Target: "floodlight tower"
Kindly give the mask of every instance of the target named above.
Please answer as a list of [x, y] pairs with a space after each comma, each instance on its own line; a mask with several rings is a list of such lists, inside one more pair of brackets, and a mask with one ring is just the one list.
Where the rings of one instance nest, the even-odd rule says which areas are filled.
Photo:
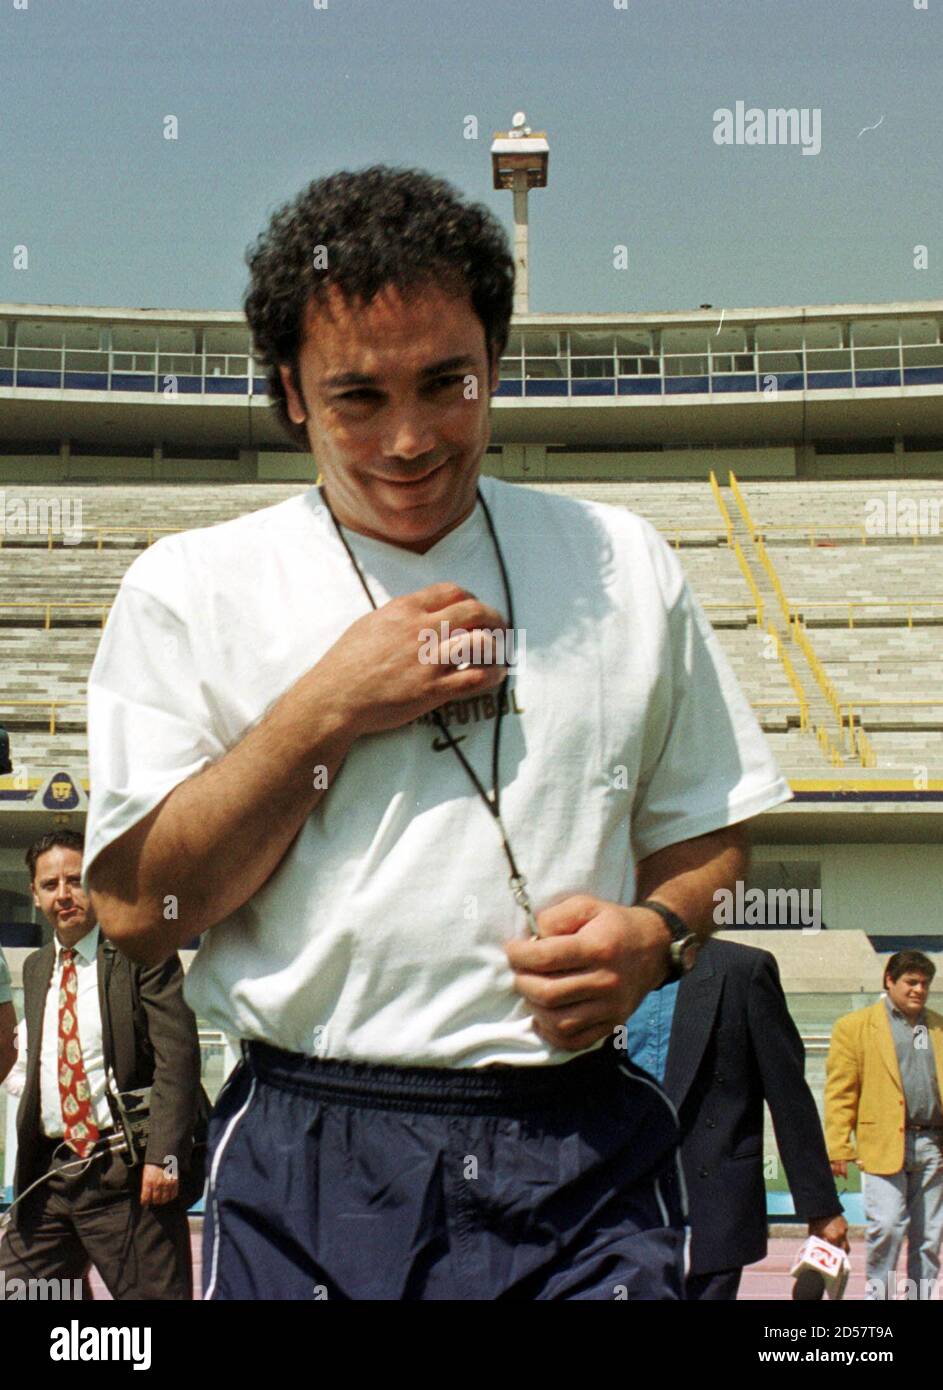
[[532, 131], [523, 112], [516, 112], [512, 119], [512, 128], [505, 132], [495, 132], [491, 148], [494, 188], [513, 189], [515, 285], [513, 309], [515, 313], [527, 313], [529, 306], [529, 248], [528, 193], [530, 188], [546, 187], [549, 158], [549, 145], [545, 131]]

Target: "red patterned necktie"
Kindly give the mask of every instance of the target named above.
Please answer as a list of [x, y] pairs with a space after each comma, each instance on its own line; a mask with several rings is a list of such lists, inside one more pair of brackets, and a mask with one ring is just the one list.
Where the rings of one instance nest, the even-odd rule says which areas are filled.
[[74, 948], [64, 948], [60, 956], [63, 966], [59, 994], [58, 1071], [61, 1110], [63, 1118], [65, 1142], [82, 1158], [87, 1156], [99, 1138], [99, 1131], [93, 1118], [90, 1089], [84, 1066], [78, 1028], [77, 1003], [78, 982], [75, 962], [76, 952]]

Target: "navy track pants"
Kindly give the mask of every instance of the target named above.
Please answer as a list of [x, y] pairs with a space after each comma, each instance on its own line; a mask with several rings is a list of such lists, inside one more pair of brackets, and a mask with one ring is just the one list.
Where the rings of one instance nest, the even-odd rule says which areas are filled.
[[211, 1124], [203, 1261], [204, 1295], [207, 1299], [348, 1300], [681, 1300], [686, 1218], [676, 1115], [658, 1086], [610, 1046], [559, 1066], [469, 1069], [403, 1068], [315, 1060], [251, 1042], [218, 1102]]

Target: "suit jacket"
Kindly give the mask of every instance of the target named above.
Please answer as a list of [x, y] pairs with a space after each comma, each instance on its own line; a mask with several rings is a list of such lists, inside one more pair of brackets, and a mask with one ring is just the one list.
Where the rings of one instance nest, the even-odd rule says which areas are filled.
[[[830, 1160], [855, 1160], [865, 1172], [886, 1175], [900, 1172], [904, 1164], [906, 1107], [897, 1054], [884, 999], [871, 1006], [843, 1016], [834, 1024], [827, 1066], [826, 1101], [826, 1138]], [[943, 1095], [943, 1016], [927, 1009], [925, 1016], [936, 1064], [937, 1081]]]
[[[97, 956], [99, 997], [102, 1014], [105, 1063], [114, 1069], [117, 1088], [124, 1091], [152, 1085], [149, 1129], [146, 1162], [162, 1165], [168, 1155], [176, 1155], [182, 1177], [190, 1165], [195, 1124], [201, 1107], [200, 1054], [195, 1017], [182, 997], [183, 971], [176, 953], [158, 967], [144, 967], [130, 962], [100, 935]], [[23, 966], [24, 1014], [27, 1030], [27, 1070], [17, 1115], [17, 1160], [13, 1192], [18, 1195], [44, 1172], [41, 1156], [43, 1132], [41, 1119], [40, 1064], [44, 1008], [56, 957], [56, 944], [54, 940], [27, 957]], [[108, 992], [114, 1037], [112, 1052], [103, 1008], [107, 954], [114, 953]]]
[[841, 1214], [815, 1101], [804, 1077], [804, 1048], [786, 1005], [775, 959], [769, 952], [714, 938], [702, 948], [694, 968], [680, 983], [670, 1039], [664, 1087], [678, 1109], [682, 1128], [681, 1158], [687, 1184], [692, 1235], [691, 1274], [737, 1268], [763, 1258], [767, 1251], [766, 1198], [763, 1163], [763, 1101], [769, 1105], [779, 1148], [797, 1214], [806, 1222]]

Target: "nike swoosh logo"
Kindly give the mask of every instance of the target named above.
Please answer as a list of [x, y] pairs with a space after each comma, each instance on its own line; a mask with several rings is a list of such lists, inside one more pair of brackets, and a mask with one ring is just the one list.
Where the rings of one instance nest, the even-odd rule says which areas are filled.
[[[434, 751], [442, 751], [447, 750], [452, 745], [446, 740], [438, 736], [433, 740], [432, 747]], [[465, 739], [466, 735], [453, 736], [452, 743], [457, 744]]]

